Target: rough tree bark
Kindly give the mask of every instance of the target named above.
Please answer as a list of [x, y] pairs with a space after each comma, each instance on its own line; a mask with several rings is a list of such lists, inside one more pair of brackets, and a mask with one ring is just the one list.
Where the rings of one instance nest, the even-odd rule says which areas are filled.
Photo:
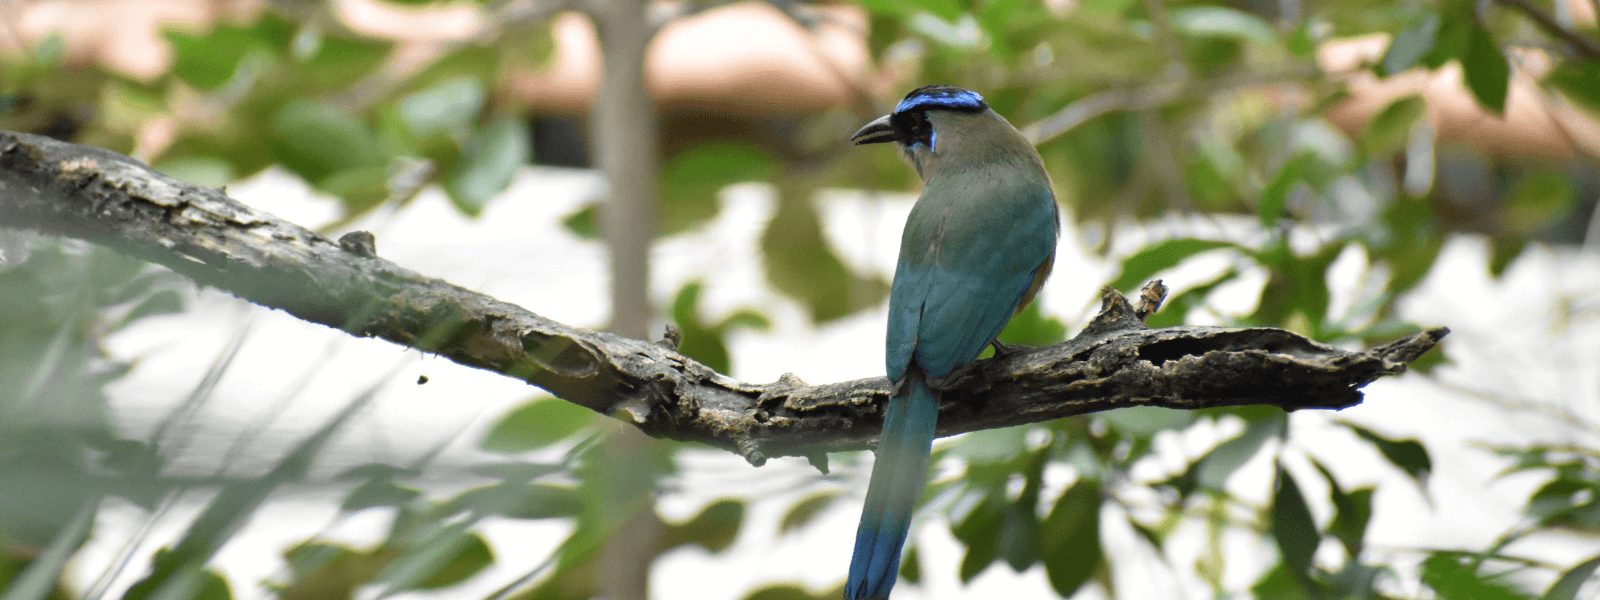
[[[377, 337], [526, 381], [573, 403], [622, 419], [652, 436], [698, 442], [738, 452], [755, 465], [772, 456], [822, 457], [826, 452], [865, 448], [875, 439], [890, 385], [882, 377], [812, 386], [789, 376], [765, 385], [735, 381], [675, 352], [669, 341], [651, 342], [566, 326], [507, 303], [408, 270], [377, 257], [370, 236], [349, 234], [336, 242], [230, 199], [223, 191], [179, 182], [113, 152], [0, 130], [0, 225], [83, 239], [164, 265], [202, 284], [222, 289], [252, 302], [360, 336]], [[1105, 310], [1074, 339], [1054, 346], [1019, 350], [1001, 359], [982, 361], [952, 381], [940, 411], [939, 436], [1133, 406], [1191, 409], [1248, 404], [1276, 405], [1286, 410], [1348, 407], [1363, 401], [1359, 388], [1381, 376], [1397, 374], [1449, 332], [1444, 328], [1429, 329], [1376, 348], [1354, 352], [1319, 344], [1281, 329], [1261, 328], [1183, 327], [1147, 329], [1126, 299], [1108, 290]]]

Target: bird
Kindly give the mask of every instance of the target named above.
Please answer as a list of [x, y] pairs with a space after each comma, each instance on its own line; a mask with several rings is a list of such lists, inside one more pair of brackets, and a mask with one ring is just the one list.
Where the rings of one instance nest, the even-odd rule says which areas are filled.
[[942, 385], [960, 366], [973, 362], [988, 345], [1003, 349], [996, 339], [1011, 317], [1033, 299], [1052, 269], [1059, 232], [1058, 208], [1043, 161], [1025, 136], [988, 105], [979, 92], [945, 85], [927, 85], [909, 92], [891, 113], [861, 126], [850, 138], [855, 144], [895, 143], [921, 178], [924, 187], [905, 223], [889, 301], [886, 340], [886, 373], [894, 388], [887, 405], [846, 582], [845, 597], [850, 600], [886, 599], [895, 583], [912, 513], [925, 485], [931, 444], [936, 428]]

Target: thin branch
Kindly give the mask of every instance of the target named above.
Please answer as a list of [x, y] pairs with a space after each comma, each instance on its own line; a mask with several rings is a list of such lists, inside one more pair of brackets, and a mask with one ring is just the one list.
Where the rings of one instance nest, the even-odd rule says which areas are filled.
[[1043, 144], [1096, 118], [1113, 112], [1149, 110], [1189, 98], [1203, 98], [1223, 91], [1289, 81], [1310, 80], [1320, 73], [1314, 68], [1301, 68], [1277, 72], [1247, 73], [1202, 80], [1170, 79], [1143, 86], [1104, 90], [1079, 99], [1048, 116], [1022, 128], [1023, 134], [1035, 145]]
[[1516, 10], [1522, 13], [1548, 34], [1569, 44], [1575, 53], [1590, 60], [1600, 60], [1600, 42], [1582, 35], [1568, 27], [1564, 26], [1551, 14], [1542, 9], [1529, 0], [1494, 0], [1499, 4]]
[[[773, 456], [805, 456], [821, 463], [829, 451], [865, 448], [875, 440], [890, 387], [883, 377], [811, 386], [790, 375], [768, 384], [738, 382], [676, 352], [670, 343], [650, 342], [563, 325], [506, 302], [410, 271], [376, 256], [376, 244], [339, 243], [228, 198], [222, 190], [182, 183], [115, 152], [0, 130], [0, 223], [94, 242], [165, 266], [201, 284], [217, 287], [249, 301], [363, 337], [375, 337], [442, 356], [463, 365], [497, 372], [546, 389], [566, 400], [625, 421], [654, 436], [703, 443], [737, 452], [756, 465]], [[1397, 374], [1449, 332], [1434, 328], [1370, 350], [1353, 352], [1322, 345], [1281, 329], [1201, 327], [1146, 328], [1133, 306], [1121, 295], [1107, 289], [1102, 310], [1077, 338], [1054, 346], [1014, 351], [1001, 359], [984, 361], [944, 382], [939, 435], [1038, 422], [1134, 405], [1192, 409], [1250, 404], [1276, 405], [1286, 410], [1349, 407], [1362, 401], [1361, 387], [1381, 376]]]

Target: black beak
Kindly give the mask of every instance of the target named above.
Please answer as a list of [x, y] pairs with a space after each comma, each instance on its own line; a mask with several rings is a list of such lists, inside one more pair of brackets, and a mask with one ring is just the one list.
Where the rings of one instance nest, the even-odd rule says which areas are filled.
[[897, 139], [896, 131], [890, 121], [890, 115], [886, 115], [866, 124], [853, 134], [850, 139], [857, 145], [891, 142]]

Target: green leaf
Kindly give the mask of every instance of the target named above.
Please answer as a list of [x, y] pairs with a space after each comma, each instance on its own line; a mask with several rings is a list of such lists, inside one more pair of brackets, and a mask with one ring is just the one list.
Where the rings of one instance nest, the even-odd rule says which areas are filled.
[[389, 58], [393, 46], [393, 42], [366, 37], [349, 37], [322, 35], [318, 41], [315, 51], [301, 63], [299, 70], [294, 73], [301, 84], [318, 88], [346, 88], [372, 72]]
[[1005, 462], [1024, 453], [1027, 448], [1028, 427], [1008, 427], [975, 431], [955, 439], [954, 443], [936, 451], [946, 455], [962, 459], [966, 462], [984, 464]]
[[476, 575], [494, 563], [494, 555], [491, 549], [479, 535], [468, 533], [457, 545], [457, 550], [441, 564], [435, 568], [431, 574], [417, 585], [417, 589], [440, 589], [455, 585]]
[[1278, 36], [1271, 25], [1259, 17], [1240, 10], [1218, 6], [1190, 6], [1173, 8], [1169, 13], [1174, 28], [1187, 35], [1195, 37], [1216, 37], [1236, 39], [1266, 45], [1274, 44]]
[[423, 532], [403, 541], [404, 546], [396, 557], [383, 568], [370, 582], [384, 590], [379, 596], [387, 596], [401, 591], [421, 589], [437, 589], [454, 585], [474, 576], [495, 562], [493, 552], [478, 534], [468, 531], [472, 524], [471, 519], [446, 523], [429, 523]]
[[1368, 122], [1360, 136], [1360, 146], [1369, 157], [1387, 157], [1406, 148], [1413, 128], [1426, 114], [1426, 105], [1423, 99], [1417, 96], [1407, 96], [1392, 102]]
[[832, 600], [842, 596], [842, 589], [839, 593], [829, 594], [814, 594], [797, 584], [773, 584], [754, 590], [744, 597], [743, 600]]
[[1569, 513], [1578, 506], [1581, 499], [1587, 498], [1597, 488], [1594, 482], [1578, 478], [1558, 477], [1542, 485], [1529, 499], [1524, 509], [1525, 514], [1547, 523], [1553, 518]]
[[1192, 158], [1185, 167], [1185, 177], [1189, 188], [1203, 206], [1212, 209], [1225, 208], [1232, 210], [1246, 187], [1245, 183], [1251, 173], [1238, 149], [1232, 145], [1213, 139], [1202, 138], [1198, 141]]
[[1324, 326], [1328, 322], [1327, 313], [1330, 295], [1326, 281], [1327, 269], [1344, 248], [1343, 243], [1330, 243], [1322, 246], [1309, 256], [1295, 255], [1283, 238], [1278, 238], [1266, 248], [1254, 255], [1258, 262], [1269, 267], [1268, 279], [1261, 292], [1255, 313], [1250, 317], [1253, 323], [1283, 326], [1302, 331], [1314, 338], [1325, 337]]
[[1600, 555], [1596, 556], [1574, 566], [1563, 574], [1545, 593], [1541, 600], [1577, 600], [1578, 594], [1584, 585], [1600, 567]]
[[[898, 576], [900, 581], [915, 584], [921, 583], [922, 577], [922, 562], [918, 546], [912, 544], [905, 553]], [[831, 600], [843, 596], [842, 589], [837, 593], [828, 596], [823, 600]]]
[[256, 29], [225, 25], [219, 25], [208, 33], [197, 35], [174, 31], [165, 31], [164, 36], [172, 46], [174, 57], [172, 72], [179, 80], [202, 91], [214, 90], [231, 81], [246, 62], [252, 60], [270, 60], [275, 52], [273, 40]]
[[1322, 598], [1354, 599], [1378, 599], [1383, 597], [1377, 588], [1381, 576], [1391, 581], [1395, 577], [1393, 569], [1385, 565], [1370, 565], [1359, 562], [1355, 559], [1348, 559], [1338, 572], [1333, 575], [1329, 588]]
[[1431, 200], [1422, 198], [1403, 198], [1391, 203], [1375, 226], [1380, 234], [1367, 242], [1375, 258], [1386, 261], [1392, 271], [1387, 293], [1398, 295], [1415, 287], [1431, 269], [1443, 246], [1443, 235], [1438, 225], [1439, 219], [1434, 213]]
[[327, 543], [308, 541], [295, 546], [283, 553], [294, 578], [277, 591], [277, 597], [287, 600], [348, 599], [355, 597], [355, 591], [378, 574], [392, 557], [393, 552], [381, 550], [370, 553], [360, 553], [343, 546]]
[[[1490, 252], [1488, 268], [1492, 277], [1497, 278], [1502, 277], [1511, 264], [1520, 256], [1527, 247], [1530, 241], [1528, 237], [1515, 235], [1499, 235], [1489, 239], [1490, 245]], [[1415, 371], [1415, 366], [1407, 368]]]
[[1305, 20], [1291, 30], [1285, 41], [1285, 47], [1293, 57], [1303, 59], [1313, 59], [1317, 49], [1323, 40], [1316, 27], [1316, 22], [1309, 20]]
[[671, 158], [664, 167], [661, 180], [661, 231], [668, 235], [689, 230], [714, 218], [718, 212], [718, 192], [727, 185], [747, 181], [767, 181], [773, 179], [776, 169], [774, 161], [766, 152], [751, 144], [730, 142], [713, 142], [698, 145]]
[[787, 533], [803, 527], [813, 521], [823, 510], [834, 502], [839, 496], [838, 491], [822, 491], [810, 495], [797, 502], [785, 513], [780, 522], [779, 529], [780, 534]]
[[467, 133], [483, 108], [485, 100], [485, 91], [482, 83], [473, 77], [457, 77], [444, 80], [434, 85], [401, 98], [396, 105], [399, 116], [411, 134], [418, 137], [426, 137], [434, 135], [463, 135]]
[[1280, 562], [1254, 583], [1250, 589], [1255, 598], [1278, 600], [1322, 600], [1309, 594], [1302, 578], [1290, 572], [1284, 563]]
[[1005, 64], [1010, 64], [1015, 60], [1018, 48], [1012, 44], [1019, 25], [1051, 18], [1044, 5], [1032, 0], [990, 0], [979, 7], [975, 5], [976, 22], [982, 27], [990, 55]]
[[500, 480], [510, 483], [525, 482], [556, 473], [560, 473], [570, 470], [568, 466], [561, 463], [527, 462], [504, 462], [478, 465], [470, 469], [473, 473]]
[[593, 420], [594, 412], [554, 398], [545, 397], [525, 403], [504, 416], [492, 426], [479, 445], [484, 451], [505, 454], [515, 454], [534, 450], [545, 447], [565, 439], [581, 430]]
[[748, 309], [738, 311], [719, 322], [711, 325], [703, 321], [699, 315], [699, 301], [703, 285], [697, 280], [686, 284], [679, 292], [672, 303], [671, 318], [677, 325], [682, 336], [677, 351], [701, 362], [716, 371], [728, 373], [731, 368], [731, 358], [724, 340], [733, 329], [742, 327], [761, 330], [770, 327], [768, 320], [760, 314]]
[[43, 600], [50, 597], [73, 555], [88, 538], [100, 503], [87, 498], [73, 519], [59, 530], [48, 546], [35, 556], [18, 576], [7, 583], [4, 573], [0, 571], [0, 583], [8, 584], [0, 588], [0, 600]]
[[1472, 3], [1459, 0], [1448, 0], [1435, 6], [1440, 14], [1440, 24], [1433, 47], [1422, 56], [1420, 63], [1428, 69], [1439, 69], [1463, 56], [1469, 39], [1478, 26], [1477, 9]]
[[1262, 419], [1250, 422], [1241, 434], [1222, 443], [1202, 457], [1192, 468], [1196, 484], [1203, 488], [1221, 491], [1225, 489], [1226, 481], [1242, 466], [1257, 454], [1264, 445], [1266, 441], [1276, 436], [1282, 431], [1284, 420], [1280, 417]]
[[964, 13], [962, 6], [954, 0], [861, 0], [861, 6], [870, 12], [898, 18], [908, 18], [924, 12], [932, 14], [946, 21], [954, 21]]
[[1004, 519], [997, 546], [999, 555], [1015, 572], [1025, 572], [1040, 560], [1040, 536], [1041, 524], [1038, 514], [1039, 497], [1048, 450], [1031, 453], [1023, 471], [1024, 479], [1023, 489], [1015, 501], [1006, 503]]
[[1482, 600], [1526, 600], [1529, 596], [1498, 582], [1488, 580], [1480, 575], [1475, 567], [1476, 561], [1460, 553], [1435, 553], [1422, 563], [1422, 581], [1436, 592], [1439, 598]]
[[1099, 415], [1101, 419], [1117, 431], [1137, 437], [1151, 437], [1163, 431], [1182, 429], [1195, 421], [1197, 417], [1196, 412], [1191, 410], [1181, 410], [1150, 406], [1136, 406], [1118, 410], [1104, 412]]
[[156, 162], [153, 168], [167, 175], [194, 184], [215, 187], [222, 187], [237, 178], [231, 164], [221, 158], [209, 156], [180, 156]]
[[1461, 59], [1466, 85], [1482, 107], [1498, 115], [1504, 113], [1509, 83], [1510, 65], [1502, 50], [1489, 32], [1482, 27], [1473, 27], [1468, 38], [1465, 52]]
[[1570, 59], [1562, 63], [1545, 77], [1545, 83], [1553, 87], [1574, 103], [1584, 107], [1591, 111], [1600, 112], [1600, 61], [1575, 59]]
[[761, 241], [768, 279], [779, 291], [802, 302], [809, 310], [810, 316], [815, 322], [824, 323], [844, 317], [862, 308], [879, 306], [887, 292], [887, 284], [880, 279], [858, 275], [850, 270], [835, 253], [823, 234], [821, 219], [808, 193], [780, 189], [778, 208]]
[[129, 588], [121, 600], [141, 600], [177, 598], [188, 600], [227, 600], [232, 598], [231, 588], [227, 580], [212, 570], [188, 564], [176, 556], [177, 551], [162, 548], [156, 552], [152, 565], [152, 573]]
[[184, 305], [184, 299], [182, 294], [175, 290], [168, 289], [157, 291], [143, 298], [133, 307], [125, 313], [111, 329], [120, 329], [147, 317], [166, 314], [174, 314], [182, 312]]
[[1092, 575], [1099, 566], [1103, 558], [1099, 532], [1100, 510], [1100, 483], [1090, 479], [1079, 479], [1061, 495], [1040, 527], [1040, 554], [1044, 561], [1047, 575], [1053, 589], [1062, 597], [1072, 596]]
[[405, 84], [397, 93], [407, 94], [430, 87], [444, 81], [464, 76], [473, 78], [479, 81], [494, 81], [500, 68], [501, 53], [498, 48], [488, 45], [465, 44], [435, 60], [416, 74], [406, 79]]
[[271, 142], [274, 158], [309, 182], [319, 183], [333, 174], [364, 167], [382, 166], [386, 160], [378, 148], [375, 136], [360, 120], [332, 105], [302, 99], [291, 101], [280, 108], [272, 117]]
[[582, 490], [575, 486], [511, 481], [505, 483], [476, 488], [462, 493], [441, 505], [437, 510], [438, 514], [453, 515], [468, 511], [477, 513], [501, 515], [513, 519], [536, 520], [573, 517], [582, 510], [586, 503]]
[[1519, 178], [1507, 197], [1505, 223], [1511, 230], [1520, 233], [1533, 233], [1567, 215], [1574, 206], [1574, 190], [1567, 177], [1555, 171], [1540, 171]]
[[1440, 16], [1433, 12], [1425, 12], [1412, 21], [1407, 27], [1394, 37], [1379, 63], [1379, 72], [1386, 76], [1397, 74], [1413, 67], [1434, 47], [1440, 28]]
[[318, 189], [338, 197], [343, 205], [346, 215], [358, 215], [377, 207], [390, 197], [390, 169], [386, 166], [370, 166], [350, 169], [331, 174], [318, 183]]
[[516, 117], [502, 117], [484, 127], [466, 144], [462, 158], [445, 180], [445, 188], [456, 207], [469, 215], [477, 215], [488, 202], [508, 186], [516, 173], [531, 157], [531, 143], [526, 124]]
[[347, 512], [354, 512], [377, 507], [400, 507], [420, 496], [420, 492], [413, 488], [400, 486], [387, 479], [374, 479], [362, 483], [346, 495], [340, 506], [341, 510]]
[[1066, 340], [1067, 325], [1062, 321], [1044, 313], [1041, 303], [1033, 302], [1013, 316], [999, 335], [1000, 341], [1004, 344], [1031, 346], [1041, 346], [1054, 344]]
[[229, 482], [210, 500], [199, 516], [194, 519], [172, 550], [160, 553], [150, 573], [129, 591], [129, 597], [144, 598], [188, 597], [198, 593], [205, 597], [209, 594], [230, 594], [226, 582], [204, 567], [259, 510], [268, 497], [281, 485], [303, 479], [313, 460], [350, 419], [373, 398], [374, 391], [369, 389], [303, 439], [288, 453], [282, 456], [267, 474], [257, 479]]
[[1163, 241], [1147, 247], [1123, 260], [1121, 274], [1109, 285], [1118, 290], [1132, 290], [1146, 283], [1158, 272], [1177, 265], [1187, 258], [1208, 251], [1227, 248], [1240, 248], [1237, 244], [1229, 241], [1186, 238], [1177, 238]]
[[1257, 210], [1259, 220], [1263, 226], [1270, 229], [1275, 226], [1278, 219], [1282, 217], [1287, 207], [1290, 194], [1296, 185], [1303, 183], [1309, 169], [1313, 166], [1317, 159], [1315, 154], [1302, 151], [1285, 163], [1262, 190]]
[[1425, 447], [1416, 440], [1395, 440], [1381, 436], [1370, 430], [1352, 423], [1341, 421], [1342, 424], [1349, 428], [1361, 438], [1373, 444], [1386, 459], [1413, 478], [1426, 494], [1428, 476], [1431, 472], [1431, 460]]
[[667, 532], [663, 534], [664, 548], [671, 548], [687, 544], [697, 545], [713, 553], [722, 551], [732, 544], [740, 530], [745, 512], [745, 503], [731, 499], [722, 499], [710, 505], [689, 521], [680, 525], [669, 526]]
[[[1578, 531], [1591, 532], [1600, 529], [1600, 499], [1591, 499], [1543, 520], [1542, 524], [1552, 528], [1567, 529]], [[1600, 488], [1591, 483], [1591, 489]]]
[[1338, 539], [1345, 548], [1347, 555], [1352, 562], [1359, 557], [1363, 548], [1366, 531], [1372, 515], [1373, 487], [1364, 487], [1347, 493], [1341, 487], [1331, 472], [1320, 462], [1313, 459], [1313, 464], [1329, 485], [1330, 499], [1336, 511], [1328, 529], [1328, 533]]
[[591, 202], [585, 204], [577, 210], [565, 217], [562, 222], [568, 231], [581, 238], [592, 240], [597, 239], [600, 235], [598, 225], [598, 212], [599, 208], [597, 203]]
[[1285, 569], [1305, 584], [1310, 584], [1314, 555], [1320, 540], [1320, 535], [1303, 495], [1291, 474], [1279, 462], [1276, 466], [1277, 489], [1274, 494], [1271, 512], [1271, 532], [1284, 564]]
[[37, 42], [31, 50], [31, 60], [35, 66], [51, 68], [58, 68], [65, 64], [66, 52], [66, 45], [65, 38], [58, 32], [52, 32], [43, 39]]
[[952, 527], [952, 534], [966, 547], [957, 575], [964, 584], [969, 582], [999, 558], [999, 538], [1004, 522], [1007, 502], [1003, 488], [996, 486], [979, 489], [983, 499], [958, 523]]
[[509, 68], [518, 72], [541, 71], [549, 71], [558, 49], [554, 34], [555, 24], [553, 19], [542, 19], [536, 21], [501, 24], [500, 35], [496, 42], [504, 48], [504, 55]]

